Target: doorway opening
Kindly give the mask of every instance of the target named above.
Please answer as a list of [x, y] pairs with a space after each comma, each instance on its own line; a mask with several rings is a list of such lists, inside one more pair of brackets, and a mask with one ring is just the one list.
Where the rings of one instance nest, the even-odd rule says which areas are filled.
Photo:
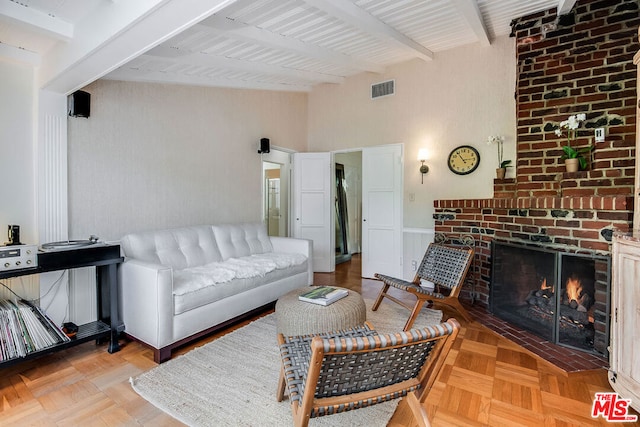
[[[397, 277], [402, 276], [403, 256], [403, 144], [390, 144], [336, 153], [323, 152], [293, 153], [292, 158], [292, 199], [291, 226], [292, 236], [313, 240], [313, 267], [315, 272], [331, 272], [335, 270], [335, 239], [336, 235], [335, 216], [335, 200], [336, 188], [335, 163], [343, 164], [347, 198], [347, 214], [345, 221], [348, 225], [347, 249], [350, 254], [361, 253], [361, 269], [363, 277], [373, 278], [376, 272]], [[351, 164], [357, 169], [357, 173], [352, 173]], [[355, 200], [352, 205], [350, 198], [353, 193]], [[354, 184], [350, 183], [350, 178], [358, 181]], [[357, 161], [349, 158], [357, 155]]]
[[357, 150], [352, 152], [334, 153], [335, 171], [335, 262], [337, 264], [351, 260], [353, 255], [361, 252], [361, 221], [362, 199], [362, 152]]
[[269, 236], [281, 236], [281, 232], [284, 228], [281, 223], [283, 217], [281, 214], [282, 209], [281, 186], [281, 170], [280, 165], [268, 162], [263, 162], [265, 180], [264, 182], [265, 186], [264, 190], [265, 194], [265, 204], [264, 208], [267, 231]]
[[349, 225], [347, 221], [348, 216], [348, 212], [346, 192], [346, 183], [344, 169], [344, 165], [336, 162], [335, 167], [336, 194], [335, 199], [335, 235], [335, 263], [337, 264], [351, 260], [351, 255], [348, 249], [348, 235]]
[[276, 149], [272, 147], [270, 153], [266, 153], [262, 155], [263, 218], [269, 236], [275, 236], [286, 237], [290, 236], [289, 213], [290, 202], [289, 198], [290, 178], [290, 153]]

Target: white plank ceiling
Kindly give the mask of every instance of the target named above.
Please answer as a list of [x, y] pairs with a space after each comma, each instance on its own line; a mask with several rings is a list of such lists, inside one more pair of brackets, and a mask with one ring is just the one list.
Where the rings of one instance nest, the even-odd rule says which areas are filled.
[[[574, 6], [574, 0], [237, 0], [220, 2], [221, 8], [198, 22], [185, 23], [183, 30], [161, 37], [123, 64], [114, 64], [115, 69], [105, 70], [104, 78], [131, 81], [175, 83], [190, 85], [296, 91], [310, 91], [314, 85], [322, 83], [340, 84], [347, 77], [363, 72], [381, 73], [390, 65], [416, 58], [426, 61], [437, 61], [439, 52], [465, 45], [489, 46], [495, 37], [510, 34], [510, 21], [525, 15], [554, 8], [566, 13]], [[58, 49], [73, 41], [78, 42], [76, 29], [86, 23], [85, 19], [99, 8], [107, 20], [109, 8], [123, 7], [122, 3], [129, 0], [0, 0], [0, 57], [39, 65], [52, 49]], [[148, 5], [149, 12], [175, 0], [134, 0]], [[129, 32], [136, 25], [135, 21], [125, 28]], [[192, 1], [180, 0], [186, 9]]]

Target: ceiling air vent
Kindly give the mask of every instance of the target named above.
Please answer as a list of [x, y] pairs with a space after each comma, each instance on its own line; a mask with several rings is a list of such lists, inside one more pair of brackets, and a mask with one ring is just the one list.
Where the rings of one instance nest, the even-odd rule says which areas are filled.
[[371, 98], [373, 99], [386, 96], [393, 95], [395, 88], [395, 80], [390, 80], [384, 82], [373, 84], [371, 87]]

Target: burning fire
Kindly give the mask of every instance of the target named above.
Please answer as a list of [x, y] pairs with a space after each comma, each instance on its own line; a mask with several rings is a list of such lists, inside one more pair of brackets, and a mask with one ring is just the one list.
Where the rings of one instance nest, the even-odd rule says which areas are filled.
[[574, 277], [570, 277], [566, 283], [566, 293], [569, 301], [575, 300], [577, 302], [581, 302], [580, 296], [582, 295], [583, 288], [580, 280]]
[[540, 288], [542, 290], [546, 290], [551, 289], [553, 292], [553, 287], [548, 285], [547, 286], [547, 282], [546, 278], [544, 278]]

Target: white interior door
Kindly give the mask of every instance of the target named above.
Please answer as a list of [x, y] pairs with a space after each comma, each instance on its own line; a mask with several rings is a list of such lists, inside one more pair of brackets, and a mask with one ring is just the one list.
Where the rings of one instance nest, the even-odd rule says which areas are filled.
[[403, 244], [402, 240], [403, 214], [403, 158], [402, 145], [390, 145], [363, 149], [362, 164], [362, 183], [363, 187], [362, 206], [362, 277], [373, 277], [376, 272], [400, 278], [403, 277]]
[[331, 153], [293, 153], [293, 160], [294, 181], [293, 202], [294, 209], [293, 216], [294, 222], [293, 237], [309, 239], [313, 241], [313, 271], [318, 272], [331, 272], [335, 270], [335, 231], [333, 211], [333, 170], [331, 158]]

